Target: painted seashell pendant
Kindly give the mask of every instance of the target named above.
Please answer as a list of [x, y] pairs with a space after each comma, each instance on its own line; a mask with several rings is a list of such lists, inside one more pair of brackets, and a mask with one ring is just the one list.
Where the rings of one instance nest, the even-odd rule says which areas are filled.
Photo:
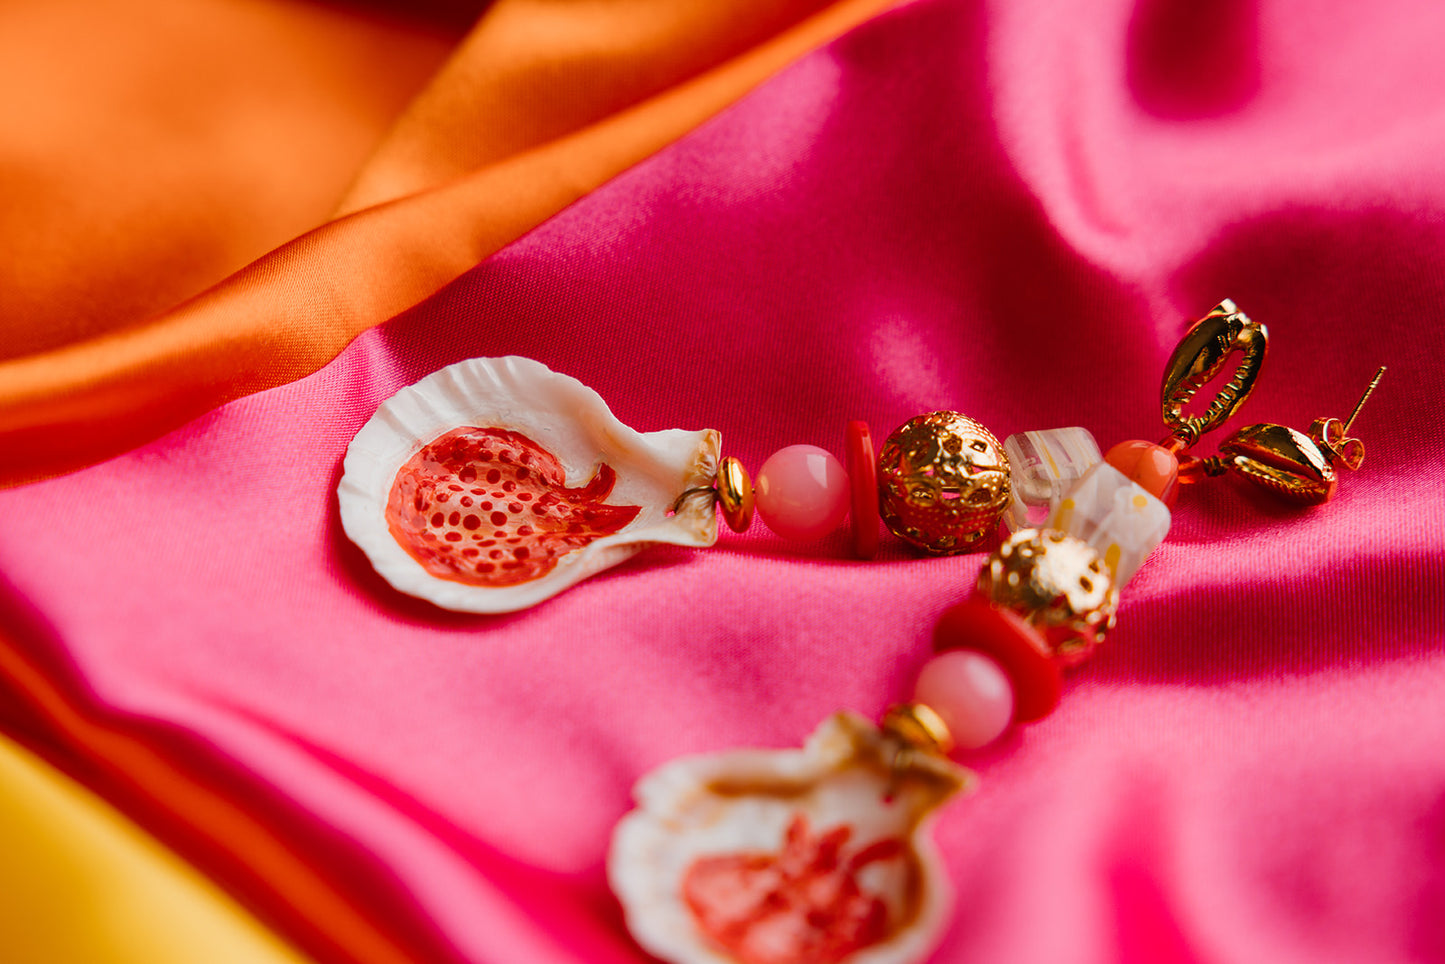
[[909, 964], [923, 959], [936, 944], [950, 915], [952, 890], [928, 831], [937, 808], [971, 782], [971, 775], [942, 756], [911, 752], [892, 736], [852, 713], [838, 713], [823, 722], [802, 749], [729, 751], [674, 760], [647, 774], [633, 791], [638, 807], [617, 824], [608, 861], [609, 882], [622, 904], [629, 930], [646, 951], [673, 964]]
[[715, 430], [639, 433], [618, 421], [599, 395], [576, 380], [521, 357], [469, 359], [441, 370], [389, 398], [354, 438], [347, 451], [338, 496], [344, 530], [392, 587], [448, 609], [482, 613], [508, 612], [531, 606], [657, 542], [706, 548], [716, 542], [717, 526], [710, 501], [678, 499], [687, 490], [711, 485], [717, 470], [720, 436]]

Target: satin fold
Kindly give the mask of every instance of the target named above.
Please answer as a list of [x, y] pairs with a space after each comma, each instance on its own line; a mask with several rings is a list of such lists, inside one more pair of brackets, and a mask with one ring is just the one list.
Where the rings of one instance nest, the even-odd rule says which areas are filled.
[[0, 361], [38, 356], [150, 321], [325, 219], [394, 119], [437, 70], [467, 28], [429, 15], [426, 4], [370, 3], [365, 7], [286, 0], [51, 0], [0, 5]]
[[[796, 58], [888, 6], [890, 0], [840, 0], [798, 20], [811, 5], [781, 6], [759, 0], [749, 12], [733, 6], [721, 20], [706, 4], [692, 5], [690, 16], [665, 16], [659, 22], [700, 38], [690, 46], [635, 26], [658, 22], [639, 9], [595, 7], [628, 45], [596, 64], [553, 80], [552, 4], [496, 4], [475, 28], [476, 41], [466, 46], [361, 174], [349, 206], [396, 197], [320, 226], [254, 262], [220, 284], [151, 320], [31, 356], [0, 362], [0, 483], [11, 485], [78, 468], [137, 446], [231, 399], [291, 381], [323, 366], [357, 334], [416, 304], [496, 250], [705, 120]], [[493, 144], [455, 143], [439, 116], [460, 102], [501, 131], [522, 130]], [[488, 63], [473, 71], [468, 56], [489, 58], [496, 42], [537, 30], [529, 59], [493, 73]], [[604, 100], [585, 97], [609, 76], [616, 86]], [[530, 73], [540, 78], [529, 96], [511, 98]], [[579, 97], [547, 96], [560, 88], [581, 90]], [[662, 51], [670, 60], [661, 70], [648, 66]], [[564, 31], [557, 43], [576, 42]], [[492, 16], [504, 23], [494, 34]], [[606, 46], [606, 35], [588, 41]]]

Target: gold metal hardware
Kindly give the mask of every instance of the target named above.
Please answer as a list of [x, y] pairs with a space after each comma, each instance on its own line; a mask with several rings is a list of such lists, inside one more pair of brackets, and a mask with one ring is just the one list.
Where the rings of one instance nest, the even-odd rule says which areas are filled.
[[1010, 536], [986, 561], [976, 583], [976, 594], [998, 607], [1010, 609], [1038, 629], [1052, 657], [1063, 666], [1073, 666], [1083, 661], [1099, 646], [1115, 623], [1119, 594], [1109, 566], [1095, 549], [1072, 535], [1053, 529], [1021, 529]]
[[733, 531], [741, 533], [747, 530], [752, 520], [755, 506], [755, 494], [747, 471], [737, 458], [729, 456], [720, 461], [716, 480], [717, 496], [724, 520]]
[[1306, 504], [1319, 504], [1331, 498], [1336, 491], [1338, 478], [1333, 466], [1310, 437], [1289, 427], [1272, 424], [1256, 424], [1241, 428], [1220, 446], [1220, 452], [1227, 467], [1248, 480], [1286, 498]]
[[889, 708], [882, 721], [882, 730], [898, 739], [912, 749], [944, 755], [950, 752], [955, 745], [946, 723], [935, 710], [923, 703], [908, 703], [895, 705]]
[[[1161, 389], [1162, 414], [1165, 425], [1188, 446], [1202, 435], [1216, 428], [1233, 415], [1250, 395], [1267, 352], [1267, 329], [1240, 312], [1231, 300], [1225, 299], [1188, 331], [1175, 348], [1166, 367]], [[1243, 356], [1233, 375], [1220, 390], [1202, 415], [1186, 416], [1182, 411], [1199, 390], [1223, 370], [1231, 355], [1237, 352]]]
[[1224, 464], [1242, 477], [1286, 498], [1306, 504], [1320, 504], [1333, 497], [1338, 486], [1337, 461], [1350, 470], [1358, 469], [1364, 458], [1364, 443], [1347, 434], [1368, 398], [1380, 381], [1386, 369], [1381, 366], [1346, 422], [1333, 418], [1315, 419], [1308, 435], [1282, 425], [1260, 424], [1246, 426], [1235, 433], [1219, 448]]
[[1386, 366], [1381, 366], [1347, 420], [1342, 424], [1335, 418], [1317, 418], [1311, 425], [1310, 436], [1326, 453], [1326, 457], [1333, 461], [1337, 459], [1343, 462], [1347, 469], [1356, 470], [1362, 464], [1365, 452], [1364, 443], [1347, 435], [1364, 405], [1381, 380], [1386, 370]]
[[933, 554], [954, 554], [967, 551], [997, 529], [998, 522], [1011, 497], [1009, 461], [1002, 445], [980, 422], [958, 412], [941, 411], [915, 416], [893, 431], [884, 442], [877, 459], [881, 519], [890, 530], [904, 540]]

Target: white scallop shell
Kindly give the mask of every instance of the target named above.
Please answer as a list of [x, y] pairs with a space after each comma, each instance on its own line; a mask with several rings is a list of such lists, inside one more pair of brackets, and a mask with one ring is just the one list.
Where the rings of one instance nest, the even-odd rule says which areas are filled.
[[969, 772], [940, 757], [921, 754], [896, 768], [898, 744], [866, 720], [851, 713], [838, 713], [821, 723], [802, 749], [741, 750], [682, 758], [665, 764], [643, 777], [633, 791], [638, 807], [618, 822], [607, 865], [610, 886], [623, 905], [629, 930], [646, 951], [673, 964], [735, 964], [739, 959], [704, 933], [683, 895], [685, 875], [700, 857], [771, 855], [780, 852], [790, 824], [800, 813], [820, 834], [846, 824], [851, 830], [847, 849], [854, 851], [886, 838], [905, 840], [911, 860], [885, 860], [864, 866], [855, 877], [863, 892], [884, 902], [892, 930], [887, 939], [858, 948], [842, 959], [848, 964], [904, 964], [922, 959], [934, 948], [950, 916], [952, 889], [929, 832], [935, 808], [972, 781]]
[[[712, 485], [718, 460], [720, 436], [716, 430], [687, 431], [676, 429], [640, 434], [619, 421], [596, 391], [527, 357], [473, 358], [447, 367], [402, 390], [383, 403], [349, 445], [338, 490], [341, 520], [346, 533], [366, 554], [377, 571], [396, 589], [447, 609], [481, 613], [510, 612], [536, 604], [586, 578], [619, 563], [654, 542], [706, 548], [716, 542], [717, 524], [711, 499], [687, 499], [672, 516], [668, 512], [685, 490]], [[508, 586], [471, 585], [432, 576], [392, 537], [384, 513], [397, 472], [427, 443], [454, 429], [468, 426], [503, 429], [521, 433], [552, 453], [563, 465], [569, 487], [590, 478], [604, 462], [618, 475], [608, 503], [641, 506], [641, 512], [625, 527], [560, 557], [555, 567], [532, 581]]]

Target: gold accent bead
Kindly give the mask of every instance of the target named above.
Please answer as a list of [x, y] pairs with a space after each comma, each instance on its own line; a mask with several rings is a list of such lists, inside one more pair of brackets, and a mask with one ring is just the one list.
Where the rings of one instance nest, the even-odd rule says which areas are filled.
[[1010, 536], [987, 561], [978, 578], [977, 591], [994, 604], [1014, 610], [1040, 631], [1055, 660], [1068, 667], [1087, 659], [1115, 624], [1118, 592], [1109, 569], [1091, 546], [1072, 536], [1056, 530], [1022, 529]]
[[748, 529], [753, 517], [755, 505], [755, 497], [749, 474], [737, 458], [729, 456], [720, 460], [716, 481], [718, 500], [724, 520], [733, 531], [741, 533]]
[[882, 729], [914, 748], [937, 754], [946, 755], [953, 749], [955, 744], [946, 724], [936, 711], [923, 703], [908, 703], [891, 706], [882, 720]]
[[902, 539], [930, 552], [947, 555], [967, 551], [994, 530], [1010, 499], [1009, 461], [999, 441], [978, 421], [957, 412], [941, 411], [913, 417], [888, 436], [879, 455], [880, 512], [887, 527]]

